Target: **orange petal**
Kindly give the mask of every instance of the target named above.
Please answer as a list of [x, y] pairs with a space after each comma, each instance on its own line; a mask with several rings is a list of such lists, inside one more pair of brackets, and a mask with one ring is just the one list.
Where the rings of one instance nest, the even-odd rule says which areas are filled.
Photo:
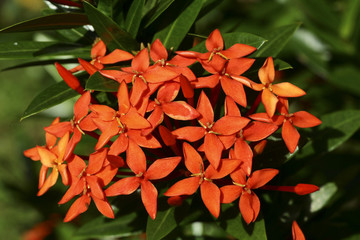
[[100, 171], [106, 158], [108, 151], [107, 153], [107, 148], [102, 148], [94, 153], [90, 154], [89, 159], [88, 168], [87, 166], [86, 172], [89, 174], [95, 174]]
[[86, 167], [86, 165], [83, 159], [76, 155], [72, 155], [70, 159], [68, 161], [68, 168], [71, 174], [71, 176], [76, 176], [78, 178], [82, 172]]
[[164, 114], [162, 109], [160, 106], [156, 106], [154, 110], [147, 119], [147, 120], [151, 125], [151, 127], [143, 130], [142, 133], [144, 136], [148, 135], [158, 126], [163, 122], [164, 118]]
[[119, 136], [113, 143], [110, 147], [109, 152], [109, 154], [117, 156], [118, 155], [121, 153], [125, 152], [128, 147], [128, 139], [125, 134], [120, 134]]
[[71, 132], [73, 131], [73, 127], [72, 127], [70, 122], [60, 122], [55, 124], [44, 128], [44, 130], [48, 133], [53, 135], [54, 136], [59, 137], [63, 137], [67, 132]]
[[143, 136], [141, 131], [139, 130], [129, 130], [127, 133], [129, 139], [130, 139], [140, 146], [142, 147], [149, 148], [161, 148], [161, 144], [159, 142], [154, 136], [150, 134], [145, 136]]
[[276, 109], [276, 105], [278, 101], [278, 98], [267, 88], [265, 88], [262, 92], [261, 98], [263, 103], [265, 107], [266, 112], [270, 118], [273, 117], [274, 114]]
[[49, 168], [43, 165], [42, 164], [39, 174], [39, 181], [38, 188], [40, 189], [43, 185], [45, 181], [47, 176], [47, 172]]
[[296, 221], [293, 221], [292, 226], [292, 234], [293, 240], [305, 240], [305, 237], [302, 231]]
[[235, 142], [234, 149], [234, 158], [241, 160], [243, 163], [241, 166], [241, 167], [248, 176], [250, 175], [252, 169], [252, 165], [253, 153], [250, 147], [246, 141], [243, 141], [245, 140], [240, 138]]
[[86, 181], [89, 187], [90, 187], [91, 193], [94, 196], [100, 199], [104, 199], [105, 196], [101, 186], [100, 187], [100, 182], [97, 176], [91, 175], [93, 176], [86, 176]]
[[224, 76], [220, 80], [222, 88], [226, 95], [232, 97], [234, 100], [236, 102], [242, 106], [245, 107], [247, 106], [246, 94], [245, 93], [242, 83]]
[[40, 189], [37, 194], [37, 196], [41, 196], [42, 195], [46, 192], [53, 186], [54, 186], [58, 178], [59, 173], [57, 169], [55, 168], [53, 168], [52, 172], [50, 174], [47, 178], [46, 180]]
[[118, 105], [119, 113], [123, 113], [123, 114], [128, 112], [131, 106], [130, 105], [129, 95], [128, 90], [127, 83], [126, 85], [125, 81], [122, 81], [119, 88], [117, 93]]
[[41, 160], [40, 159], [40, 155], [38, 153], [37, 147], [33, 147], [35, 148], [28, 149], [23, 152], [24, 156], [30, 158], [35, 161]]
[[84, 117], [88, 114], [89, 110], [89, 106], [91, 98], [91, 96], [90, 91], [86, 91], [76, 102], [74, 106], [74, 111], [75, 121], [77, 121]]
[[66, 192], [62, 198], [58, 203], [59, 204], [64, 204], [73, 198], [73, 197], [82, 193], [84, 189], [86, 183], [82, 180], [84, 179], [74, 178], [72, 179], [72, 183], [70, 187]]
[[166, 146], [172, 146], [176, 144], [176, 137], [172, 134], [170, 130], [165, 127], [161, 125], [158, 128], [160, 135], [162, 139]]
[[116, 111], [112, 108], [105, 105], [94, 104], [89, 107], [91, 111], [96, 113], [97, 114], [93, 116], [96, 117], [97, 117], [104, 121], [109, 121], [113, 120], [114, 117], [116, 113]]
[[113, 184], [108, 188], [104, 191], [105, 195], [108, 196], [127, 195], [131, 194], [132, 193], [137, 190], [140, 185], [140, 179], [137, 177], [129, 177], [121, 179]]
[[185, 163], [186, 168], [192, 173], [195, 174], [200, 173], [204, 171], [204, 167], [202, 158], [198, 152], [189, 144], [185, 142], [183, 144], [183, 151], [184, 155]]
[[296, 129], [289, 121], [285, 121], [282, 127], [282, 137], [290, 153], [293, 153], [295, 150], [297, 146], [300, 136], [300, 135]]
[[278, 129], [278, 126], [271, 124], [255, 121], [254, 121], [249, 124], [243, 129], [243, 137], [248, 141], [254, 142], [257, 141], [264, 139], [273, 133]]
[[133, 108], [125, 115], [120, 117], [121, 122], [125, 124], [127, 128], [132, 129], [143, 129], [151, 127], [151, 124], [143, 117], [138, 113], [137, 112], [135, 108]]
[[216, 169], [211, 165], [209, 165], [205, 172], [205, 177], [209, 179], [219, 179], [223, 178], [231, 173], [238, 167], [241, 162], [239, 160], [235, 159], [222, 159], [218, 168]]
[[87, 211], [91, 201], [91, 199], [90, 197], [86, 195], [83, 195], [77, 199], [71, 206], [66, 215], [64, 219], [64, 222], [68, 222], [72, 220], [80, 214], [86, 211]]
[[196, 119], [200, 115], [195, 109], [185, 102], [183, 101], [177, 101], [173, 102], [167, 103], [162, 104], [162, 110], [163, 110], [165, 114], [174, 119], [179, 120], [189, 120]]
[[187, 78], [181, 74], [182, 75], [179, 75], [181, 89], [183, 94], [185, 98], [193, 98], [194, 96], [194, 90], [188, 79], [189, 78]]
[[225, 107], [224, 112], [225, 110], [225, 115], [230, 116], [239, 116], [240, 118], [241, 114], [240, 111], [237, 105], [233, 99], [229, 96], [226, 96], [225, 101]]
[[298, 87], [288, 82], [284, 82], [276, 84], [275, 84], [271, 86], [273, 93], [274, 93], [279, 96], [284, 97], [298, 97], [302, 96], [306, 94], [305, 91], [304, 91]]
[[55, 65], [57, 70], [59, 74], [63, 79], [68, 86], [74, 90], [81, 94], [83, 93], [84, 89], [80, 84], [79, 80], [69, 71], [66, 69], [60, 64], [56, 62]]
[[246, 185], [246, 175], [245, 171], [244, 171], [240, 168], [239, 168], [232, 173], [230, 175], [233, 181], [239, 184]]
[[230, 59], [227, 66], [226, 67], [226, 73], [230, 74], [231, 75], [240, 75], [242, 74], [250, 68], [253, 64], [255, 60], [256, 59], [244, 58], [237, 58], [233, 59]]
[[190, 142], [194, 142], [204, 137], [206, 131], [203, 127], [189, 126], [190, 127], [185, 127], [174, 130], [172, 133], [177, 139], [185, 140]]
[[102, 199], [96, 198], [98, 197], [92, 195], [92, 199], [93, 199], [98, 210], [105, 216], [113, 219], [115, 217], [114, 214], [113, 210], [111, 206], [107, 200], [106, 198]]
[[103, 74], [103, 76], [114, 80], [119, 82], [120, 84], [123, 80], [124, 81], [127, 83], [131, 83], [132, 79], [134, 75], [134, 73], [132, 72], [130, 73], [117, 70], [103, 70], [99, 71], [102, 76]]
[[220, 140], [215, 134], [209, 133], [205, 135], [204, 143], [205, 153], [206, 157], [214, 168], [216, 169], [218, 168], [220, 164], [220, 160], [222, 152], [224, 148], [224, 147]]
[[69, 185], [70, 179], [69, 173], [67, 167], [67, 165], [65, 164], [60, 164], [62, 165], [58, 165], [58, 170], [61, 176], [62, 180], [62, 182], [65, 186]]
[[260, 169], [262, 170], [258, 170], [252, 173], [247, 182], [247, 185], [249, 189], [255, 189], [263, 186], [271, 180], [277, 175], [279, 171], [276, 169]]
[[146, 172], [145, 177], [150, 180], [156, 180], [161, 179], [169, 175], [177, 166], [181, 160], [181, 157], [167, 157], [169, 158], [164, 158], [156, 160], [148, 169]]
[[294, 192], [299, 195], [306, 195], [314, 192], [319, 190], [319, 187], [315, 185], [311, 184], [305, 184], [299, 183], [301, 184], [297, 184], [294, 189]]
[[141, 182], [141, 198], [144, 205], [149, 215], [152, 219], [155, 219], [157, 211], [157, 198], [158, 194], [157, 190], [154, 186], [150, 181], [145, 180]]
[[146, 159], [145, 155], [143, 151], [135, 142], [130, 139], [128, 148], [126, 152], [127, 159], [126, 160], [127, 164], [132, 171], [136, 174], [145, 173], [146, 171]]
[[220, 75], [219, 74], [215, 74], [213, 75], [212, 75], [204, 77], [200, 77], [196, 79], [197, 80], [192, 83], [194, 84], [196, 89], [201, 88], [213, 88], [218, 85], [220, 79]]
[[238, 198], [239, 198], [242, 192], [242, 187], [241, 187], [234, 185], [227, 185], [220, 188], [221, 196], [220, 201], [221, 199], [221, 203], [230, 203], [234, 201]]
[[239, 131], [247, 125], [250, 121], [250, 119], [244, 117], [230, 116], [225, 116], [216, 121], [211, 130], [222, 135], [230, 135], [235, 133]]
[[166, 82], [159, 88], [157, 94], [157, 98], [160, 102], [165, 103], [170, 102], [174, 100], [178, 94], [180, 88], [180, 84], [177, 82]]
[[150, 69], [145, 73], [143, 75], [147, 82], [152, 83], [160, 83], [171, 80], [179, 76], [179, 73], [176, 72], [164, 67], [158, 66], [156, 66]]
[[149, 56], [147, 48], [144, 48], [134, 57], [131, 63], [131, 67], [136, 71], [141, 73], [146, 71], [149, 66]]
[[201, 116], [197, 119], [204, 125], [207, 126], [208, 124], [212, 124], [214, 120], [214, 114], [213, 109], [209, 100], [204, 91], [202, 91], [199, 97], [196, 110], [200, 113]]
[[238, 44], [235, 44], [229, 48], [225, 50], [222, 50], [221, 53], [229, 59], [236, 58], [240, 58], [245, 56], [248, 55], [256, 50], [256, 48], [255, 47], [244, 44], [236, 43]]
[[90, 74], [90, 76], [97, 72], [99, 69], [95, 66], [88, 62], [80, 58], [78, 58], [78, 60], [80, 64], [83, 68], [84, 70]]
[[57, 158], [57, 157], [54, 153], [43, 147], [37, 146], [36, 148], [40, 157], [41, 164], [47, 167], [53, 167]]
[[208, 51], [211, 52], [216, 49], [217, 50], [221, 50], [224, 48], [224, 44], [223, 39], [219, 30], [217, 29], [216, 29], [212, 32], [211, 32], [206, 41], [205, 44]]
[[248, 224], [255, 221], [259, 213], [260, 209], [260, 203], [259, 199], [255, 193], [251, 192], [251, 194], [250, 194], [246, 192], [245, 193], [241, 195], [239, 203], [240, 212], [241, 212], [243, 218], [247, 224]]
[[320, 120], [313, 115], [307, 112], [303, 111], [298, 111], [300, 112], [295, 112], [293, 115], [292, 121], [293, 125], [299, 127], [304, 128], [313, 127], [321, 124], [321, 120]]
[[148, 85], [141, 79], [138, 77], [135, 78], [131, 91], [130, 100], [130, 101], [133, 106], [136, 106], [140, 101], [143, 97], [148, 89]]
[[168, 54], [166, 49], [159, 39], [157, 39], [151, 44], [150, 51], [150, 56], [153, 61], [156, 62], [163, 59], [166, 60], [167, 60], [168, 56]]
[[106, 47], [105, 43], [101, 40], [100, 40], [95, 44], [94, 45], [91, 50], [91, 56], [94, 60], [96, 57], [103, 56], [106, 54]]
[[264, 64], [259, 70], [258, 75], [261, 82], [265, 85], [273, 82], [275, 77], [275, 71], [272, 57], [268, 57], [264, 63]]
[[130, 53], [127, 52], [123, 50], [117, 49], [114, 50], [114, 51], [109, 54], [105, 56], [100, 58], [99, 61], [103, 64], [113, 64], [118, 62], [130, 60], [134, 58], [134, 56]]
[[199, 186], [200, 182], [200, 177], [189, 177], [191, 178], [186, 178], [177, 182], [168, 189], [164, 194], [166, 196], [170, 196], [168, 197], [174, 196], [187, 195], [191, 195], [195, 193]]
[[201, 197], [205, 205], [212, 215], [217, 219], [220, 213], [220, 194], [221, 196], [220, 190], [214, 183], [204, 180], [206, 181], [203, 181], [200, 187], [201, 193]]
[[115, 121], [111, 121], [109, 125], [107, 125], [108, 127], [100, 136], [97, 143], [95, 147], [95, 150], [98, 150], [108, 143], [112, 137], [118, 134], [119, 130], [119, 126], [117, 122]]

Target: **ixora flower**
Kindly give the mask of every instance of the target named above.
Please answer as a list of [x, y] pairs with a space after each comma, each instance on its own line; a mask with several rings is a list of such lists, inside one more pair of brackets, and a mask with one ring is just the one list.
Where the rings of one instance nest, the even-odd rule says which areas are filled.
[[[269, 137], [280, 128], [287, 148], [292, 154], [296, 149], [300, 135], [295, 127], [305, 128], [319, 125], [321, 121], [306, 111], [290, 113], [287, 98], [303, 96], [305, 92], [292, 84], [283, 82], [274, 85], [275, 71], [272, 57], [268, 57], [261, 68], [254, 65], [255, 60], [246, 56], [256, 51], [255, 47], [237, 43], [225, 49], [224, 40], [219, 30], [215, 29], [205, 41], [206, 52], [182, 51], [169, 51], [159, 39], [133, 52], [112, 48], [109, 53], [104, 41], [99, 40], [92, 46], [90, 59], [77, 59], [80, 65], [69, 70], [58, 63], [55, 64], [57, 71], [69, 87], [69, 91], [75, 90], [80, 95], [74, 106], [74, 116], [68, 121], [60, 122], [58, 117], [45, 130], [46, 144], [23, 151], [26, 156], [42, 163], [39, 181], [39, 196], [47, 192], [56, 182], [60, 173], [64, 185], [69, 187], [58, 204], [63, 204], [74, 200], [64, 219], [65, 223], [71, 221], [86, 211], [92, 200], [101, 214], [109, 218], [116, 218], [113, 208], [118, 202], [107, 198], [136, 193], [145, 207], [135, 210], [147, 212], [151, 221], [162, 215], [158, 213], [159, 195], [167, 196], [170, 206], [180, 206], [184, 200], [198, 193], [211, 215], [221, 222], [221, 204], [227, 204], [239, 199], [239, 213], [247, 224], [255, 222], [260, 212], [260, 199], [257, 194], [264, 190], [273, 190], [304, 195], [319, 190], [316, 185], [300, 183], [294, 186], [276, 186], [268, 184], [280, 171], [273, 168], [260, 169], [269, 164], [260, 162], [255, 157], [262, 154]], [[304, 239], [303, 234], [295, 221], [293, 227], [293, 239]], [[261, 101], [265, 107], [265, 113], [257, 108]], [[96, 138], [93, 145], [86, 142], [89, 137]], [[88, 83], [98, 79], [97, 88]], [[256, 98], [252, 106], [248, 106], [248, 100]], [[253, 81], [256, 76], [256, 67], [259, 82]]]

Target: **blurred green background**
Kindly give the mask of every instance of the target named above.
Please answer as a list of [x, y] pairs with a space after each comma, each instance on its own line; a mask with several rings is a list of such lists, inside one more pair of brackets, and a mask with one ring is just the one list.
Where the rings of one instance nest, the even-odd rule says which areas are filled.
[[[319, 117], [340, 110], [360, 110], [360, 0], [226, 0], [213, 10], [197, 21], [194, 29], [196, 33], [207, 35], [215, 28], [219, 28], [222, 33], [236, 31], [257, 34], [265, 38], [271, 36], [273, 29], [298, 22], [303, 23], [278, 57], [294, 66], [292, 70], [283, 71], [281, 77], [285, 80], [296, 84], [306, 91], [307, 95], [297, 100], [291, 106], [294, 110], [303, 109]], [[54, 188], [42, 197], [36, 197], [39, 166], [23, 156], [23, 150], [45, 143], [43, 127], [49, 125], [53, 118], [58, 115], [67, 117], [72, 114], [70, 102], [19, 122], [21, 115], [35, 95], [59, 79], [53, 66], [45, 66], [19, 69], [0, 72], [0, 227], [0, 235], [2, 239], [20, 239], [27, 232], [39, 223], [49, 220], [46, 226], [57, 223], [48, 239], [74, 239], [70, 237], [77, 227], [76, 223], [63, 224], [62, 219], [67, 207], [56, 205], [64, 191], [62, 188]], [[358, 219], [360, 212], [360, 131], [360, 115], [353, 126], [345, 129], [348, 133], [347, 141], [330, 153], [318, 154], [316, 158], [305, 158], [300, 161], [292, 161], [281, 167], [283, 183], [294, 184], [299, 182], [310, 183], [321, 186], [321, 190], [307, 197], [299, 197], [288, 194], [274, 193], [263, 205], [265, 220], [271, 223], [272, 228], [266, 227], [273, 239], [282, 239], [284, 230], [278, 232], [276, 226], [282, 227], [281, 222], [291, 214], [297, 216], [298, 222], [309, 239], [360, 239], [360, 223]], [[5, 27], [23, 20], [41, 15], [45, 6], [42, 0], [2, 0], [0, 4], [0, 28]], [[41, 38], [42, 34], [23, 33], [19, 34], [0, 34], [0, 41], [19, 40], [31, 40], [35, 37]], [[22, 60], [0, 60], [0, 69], [19, 64]], [[277, 207], [270, 204], [271, 199], [277, 199]], [[292, 209], [290, 205], [297, 205], [296, 210]], [[312, 198], [317, 200], [309, 203]]]

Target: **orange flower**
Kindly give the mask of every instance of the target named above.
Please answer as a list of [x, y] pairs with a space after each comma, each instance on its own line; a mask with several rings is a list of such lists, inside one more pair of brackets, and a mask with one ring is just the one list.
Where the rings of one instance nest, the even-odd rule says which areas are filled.
[[258, 74], [261, 84], [251, 82], [251, 87], [257, 91], [261, 91], [261, 100], [265, 107], [267, 113], [271, 118], [274, 114], [278, 100], [277, 96], [282, 97], [298, 97], [302, 96], [306, 94], [303, 90], [292, 84], [287, 82], [277, 83], [279, 84], [273, 84], [275, 77], [275, 70], [272, 57], [268, 57], [265, 62], [263, 66], [259, 70]]
[[156, 188], [151, 182], [151, 180], [156, 180], [161, 179], [169, 175], [176, 167], [179, 163], [182, 157], [171, 157], [159, 159], [152, 163], [152, 165], [147, 169], [146, 162], [146, 158], [144, 153], [141, 149], [137, 144], [130, 140], [129, 142], [129, 146], [127, 150], [127, 158], [126, 163], [136, 176], [132, 177], [124, 178], [116, 182], [107, 189], [105, 191], [106, 196], [128, 195], [132, 193], [140, 187], [141, 189], [141, 198], [146, 210], [151, 218], [154, 219], [156, 218], [157, 208], [157, 199], [158, 193]]
[[239, 206], [240, 211], [242, 216], [246, 223], [254, 222], [259, 214], [260, 208], [260, 202], [258, 196], [251, 190], [259, 188], [263, 186], [271, 180], [277, 175], [279, 171], [275, 169], [266, 169], [258, 170], [252, 173], [246, 181], [246, 174], [241, 168], [232, 173], [231, 177], [233, 181], [233, 185], [228, 185], [221, 188], [221, 203], [229, 203], [240, 197]]
[[191, 176], [176, 183], [165, 192], [164, 195], [170, 197], [178, 196], [183, 195], [191, 195], [195, 193], [200, 186], [201, 197], [205, 205], [213, 216], [217, 218], [220, 212], [220, 191], [217, 185], [213, 183], [213, 180], [223, 178], [235, 170], [239, 165], [241, 161], [234, 159], [222, 159], [221, 163], [217, 170], [210, 164], [205, 171], [203, 161], [199, 153], [188, 143], [184, 143], [183, 148], [185, 163], [186, 168], [191, 172]]
[[293, 240], [305, 240], [305, 237], [302, 231], [296, 221], [294, 220], [292, 224], [292, 234]]

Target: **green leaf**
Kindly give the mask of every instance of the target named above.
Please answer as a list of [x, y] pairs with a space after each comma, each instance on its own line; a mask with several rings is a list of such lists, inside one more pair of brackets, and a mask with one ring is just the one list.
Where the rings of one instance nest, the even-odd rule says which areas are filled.
[[222, 211], [219, 218], [217, 222], [225, 231], [237, 239], [246, 240], [265, 240], [267, 239], [264, 220], [259, 218], [253, 223], [248, 224], [242, 219], [241, 214], [238, 207], [232, 204], [223, 204], [221, 207]]
[[321, 156], [326, 153], [333, 151], [351, 137], [360, 127], [360, 110], [342, 110], [325, 115], [321, 118], [322, 122], [318, 130], [312, 139], [307, 142], [301, 149], [294, 154], [288, 156], [288, 160], [294, 157], [298, 160], [308, 157], [317, 157]]
[[134, 0], [131, 5], [128, 13], [127, 14], [125, 22], [126, 30], [133, 38], [135, 38], [137, 34], [141, 22], [142, 16], [142, 10], [145, 3], [145, 0]]
[[282, 60], [277, 58], [278, 59], [274, 59], [274, 66], [276, 71], [280, 71], [294, 68], [290, 65], [290, 64]]
[[61, 81], [62, 82], [56, 83], [54, 84], [44, 90], [34, 98], [23, 114], [21, 118], [21, 120], [36, 114], [42, 111], [59, 104], [78, 95], [78, 93], [72, 89], [68, 87], [68, 86], [65, 82]]
[[177, 49], [185, 37], [191, 27], [195, 21], [202, 7], [204, 0], [193, 0], [183, 9], [179, 11], [180, 13], [175, 20], [155, 34], [152, 41], [155, 41], [158, 37], [167, 49], [173, 48], [175, 50]]
[[349, 39], [354, 32], [354, 30], [356, 27], [358, 18], [359, 20], [360, 8], [360, 1], [356, 0], [349, 0], [346, 9], [343, 14], [342, 18], [342, 22], [340, 25], [340, 35], [345, 39]]
[[90, 23], [92, 24], [96, 32], [110, 50], [112, 51], [116, 49], [120, 49], [128, 51], [134, 50], [138, 50], [138, 45], [136, 41], [131, 37], [131, 35], [122, 29], [110, 18], [105, 15], [93, 6], [85, 1], [84, 3], [84, 9], [89, 18]]
[[249, 57], [267, 57], [269, 56], [276, 57], [280, 51], [281, 51], [292, 36], [297, 29], [299, 28], [300, 24], [291, 24], [293, 25], [289, 25], [278, 28], [268, 33], [263, 35], [263, 37], [268, 40], [253, 54]]
[[34, 31], [49, 30], [60, 29], [73, 28], [89, 24], [88, 18], [85, 14], [75, 13], [57, 13], [59, 14], [54, 14], [41, 17], [21, 22], [6, 28], [0, 30], [0, 33], [8, 33], [19, 32]]
[[[225, 48], [229, 48], [233, 45], [237, 43], [239, 43], [249, 45], [258, 48], [260, 48], [266, 41], [267, 40], [259, 36], [253, 34], [240, 32], [234, 32], [232, 33], [228, 33], [222, 34], [223, 39], [225, 44]], [[207, 52], [205, 44], [205, 41], [202, 41], [202, 42], [195, 46], [195, 47], [189, 50], [193, 51], [202, 52]]]
[[29, 58], [38, 58], [56, 56], [74, 56], [82, 58], [90, 58], [90, 47], [84, 47], [81, 45], [71, 43], [51, 42], [44, 42], [22, 41], [17, 41], [15, 42], [0, 42], [0, 59], [7, 59], [20, 58], [24, 59]]
[[172, 207], [167, 203], [165, 198], [159, 199], [158, 211], [155, 220], [152, 220], [149, 216], [148, 219], [146, 229], [147, 236], [147, 240], [159, 240], [163, 238], [176, 228], [180, 221], [186, 216], [191, 203], [192, 199], [188, 199], [184, 201], [182, 205], [178, 207]]
[[162, 0], [160, 1], [159, 1], [158, 5], [153, 8], [145, 15], [144, 20], [146, 23], [144, 27], [145, 28], [146, 28], [152, 23], [168, 8], [175, 0]]
[[318, 211], [325, 207], [326, 205], [329, 201], [335, 194], [337, 192], [338, 188], [335, 183], [331, 182], [330, 182], [320, 187], [319, 191], [315, 192], [310, 195], [311, 199], [310, 212], [313, 213]]
[[98, 2], [97, 9], [102, 12], [102, 13], [110, 18], [113, 18], [113, 8], [114, 8], [113, 4], [113, 0], [101, 0], [99, 1]]
[[15, 65], [1, 69], [0, 68], [0, 72], [5, 71], [12, 70], [16, 69], [30, 67], [35, 66], [39, 66], [52, 65], [56, 63], [54, 62], [57, 62], [61, 64], [72, 63], [78, 63], [78, 59], [50, 59], [52, 60], [47, 60], [31, 61], [16, 65]]
[[107, 92], [117, 92], [117, 91], [119, 87], [119, 83], [114, 80], [107, 78], [102, 75], [98, 72], [97, 72], [91, 76], [87, 81], [85, 89], [87, 90], [91, 90]]
[[136, 223], [138, 220], [138, 215], [135, 211], [127, 214], [118, 216], [113, 220], [109, 220], [102, 216], [95, 219], [84, 225], [75, 233], [75, 237], [86, 238], [86, 239], [93, 238], [102, 238], [106, 236], [111, 237], [127, 237], [136, 235], [141, 234], [142, 230], [138, 228]]
[[337, 87], [344, 90], [354, 94], [358, 96], [360, 96], [360, 70], [356, 67], [352, 65], [347, 65], [343, 66], [340, 66], [335, 68], [333, 72], [329, 74], [328, 80]]

